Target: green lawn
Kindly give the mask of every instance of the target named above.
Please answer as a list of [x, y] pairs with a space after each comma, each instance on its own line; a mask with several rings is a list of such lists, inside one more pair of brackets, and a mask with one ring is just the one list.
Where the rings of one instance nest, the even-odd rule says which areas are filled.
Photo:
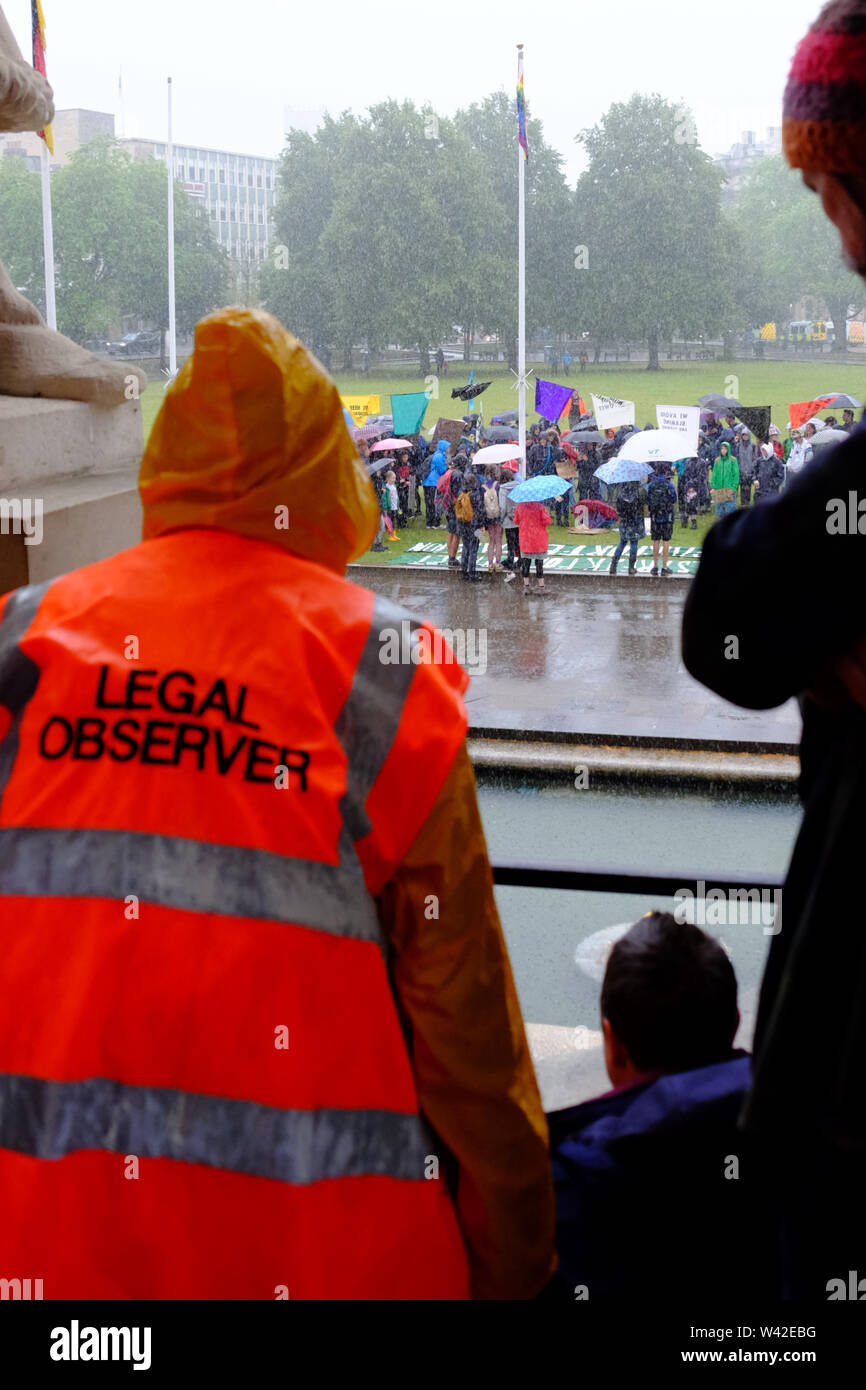
[[[368, 551], [360, 558], [364, 564], [386, 564], [393, 557], [398, 556], [409, 547], [420, 541], [445, 542], [447, 532], [444, 524], [436, 531], [427, 531], [422, 516], [411, 520], [408, 527], [397, 532], [398, 538], [395, 542], [384, 541], [386, 549], [385, 553]], [[554, 525], [548, 531], [550, 543], [571, 544], [617, 544], [619, 537], [617, 529], [592, 535], [575, 534], [565, 528]], [[685, 529], [677, 520], [674, 526], [672, 546], [700, 546], [704, 536], [715, 520], [715, 515], [698, 516], [698, 530]], [[639, 549], [652, 548], [652, 541], [648, 538], [639, 544]]]
[[[573, 373], [566, 383], [579, 387], [590, 407], [589, 392], [635, 400], [637, 424], [642, 427], [648, 421], [656, 425], [655, 404], [693, 404], [706, 392], [725, 393], [729, 390], [746, 405], [771, 405], [774, 422], [784, 431], [790, 402], [808, 399], [831, 390], [845, 391], [866, 400], [866, 360], [843, 365], [817, 361], [768, 362], [739, 361], [664, 365], [659, 373], [648, 373], [644, 367], [612, 364], [587, 367], [586, 373]], [[379, 393], [383, 414], [390, 410], [390, 393], [424, 390], [424, 377], [406, 372], [387, 375], [337, 374], [335, 379], [342, 395]], [[487, 366], [473, 362], [476, 380], [493, 380], [483, 399], [485, 418], [518, 405], [515, 391], [511, 387], [514, 378], [499, 364]], [[456, 417], [464, 413], [463, 402], [450, 400], [451, 387], [468, 381], [468, 369], [461, 363], [450, 363], [448, 376], [440, 379], [438, 400], [431, 397], [424, 424], [433, 424], [439, 415]], [[149, 430], [163, 396], [163, 383], [148, 385], [142, 399], [145, 435]], [[531, 390], [528, 397], [528, 421], [535, 421]], [[539, 363], [535, 370], [543, 375], [547, 370]], [[566, 382], [560, 372], [554, 379]]]

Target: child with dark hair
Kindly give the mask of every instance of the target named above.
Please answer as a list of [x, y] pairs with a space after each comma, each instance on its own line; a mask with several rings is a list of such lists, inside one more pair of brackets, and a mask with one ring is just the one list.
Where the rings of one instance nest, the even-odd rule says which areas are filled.
[[601, 990], [601, 1017], [606, 1068], [614, 1089], [597, 1098], [548, 1116], [557, 1200], [557, 1240], [560, 1276], [572, 1291], [585, 1287], [587, 1297], [730, 1297], [732, 1292], [767, 1295], [775, 1289], [775, 1253], [762, 1207], [754, 1159], [737, 1130], [737, 1118], [750, 1083], [749, 1057], [732, 1046], [739, 1022], [736, 976], [723, 946], [701, 930], [666, 913], [651, 912], [636, 922], [611, 950]]

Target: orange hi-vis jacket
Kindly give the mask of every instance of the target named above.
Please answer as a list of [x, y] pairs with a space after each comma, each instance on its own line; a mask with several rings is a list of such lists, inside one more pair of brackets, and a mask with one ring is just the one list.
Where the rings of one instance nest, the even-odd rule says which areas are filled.
[[45, 1298], [461, 1298], [468, 1294], [467, 1260], [448, 1186], [448, 1155], [422, 1117], [375, 901], [430, 814], [465, 737], [464, 674], [456, 663], [382, 659], [383, 649], [417, 648], [422, 624], [324, 567], [263, 542], [214, 529], [173, 531], [62, 578], [5, 596], [0, 610], [0, 1276], [42, 1278]]

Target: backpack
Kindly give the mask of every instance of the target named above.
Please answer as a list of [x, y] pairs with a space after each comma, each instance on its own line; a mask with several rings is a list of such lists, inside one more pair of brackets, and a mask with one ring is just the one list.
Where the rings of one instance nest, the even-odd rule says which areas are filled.
[[468, 492], [462, 492], [458, 498], [455, 505], [455, 515], [459, 522], [471, 522], [474, 518], [474, 511], [471, 498]]
[[494, 521], [499, 521], [501, 514], [499, 500], [496, 485], [494, 483], [489, 486], [485, 486], [484, 491], [484, 508], [487, 519]]

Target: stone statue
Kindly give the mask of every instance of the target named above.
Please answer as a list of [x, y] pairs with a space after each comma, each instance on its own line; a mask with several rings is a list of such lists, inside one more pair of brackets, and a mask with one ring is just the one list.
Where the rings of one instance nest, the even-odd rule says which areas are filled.
[[[18, 293], [0, 261], [0, 394], [30, 397], [46, 397], [82, 401], [110, 407], [138, 394], [146, 384], [146, 376], [136, 369], [99, 358], [47, 326], [36, 308]], [[53, 92], [47, 81], [24, 60], [0, 6], [0, 131], [39, 131], [54, 117]]]

